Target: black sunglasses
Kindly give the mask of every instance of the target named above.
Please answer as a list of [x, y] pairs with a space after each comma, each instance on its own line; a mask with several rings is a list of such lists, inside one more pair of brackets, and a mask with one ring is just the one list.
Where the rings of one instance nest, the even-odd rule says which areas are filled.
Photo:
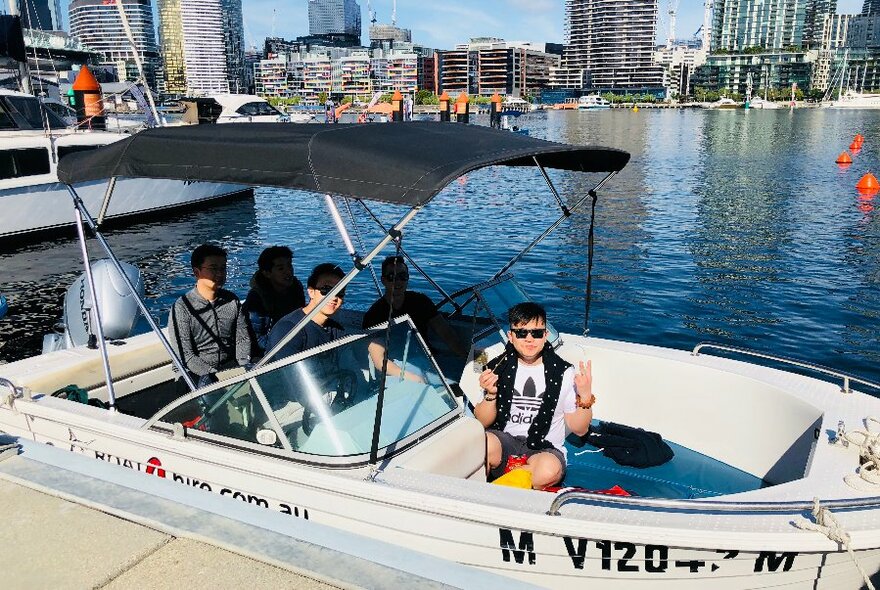
[[534, 339], [539, 339], [544, 337], [548, 329], [544, 328], [527, 329], [521, 328], [511, 328], [511, 333], [518, 338], [522, 339], [526, 338], [530, 334]]
[[395, 274], [384, 274], [384, 278], [389, 281], [404, 281], [409, 280], [409, 273], [405, 272], [401, 273], [400, 272]]
[[[323, 296], [326, 296], [335, 287], [331, 286], [326, 286], [324, 287], [318, 287], [314, 288]], [[342, 300], [345, 296], [345, 288], [342, 289], [335, 295]]]

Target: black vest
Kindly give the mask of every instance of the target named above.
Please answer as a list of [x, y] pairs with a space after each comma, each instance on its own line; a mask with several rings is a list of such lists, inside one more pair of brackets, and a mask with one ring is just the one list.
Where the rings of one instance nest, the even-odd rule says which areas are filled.
[[[564, 372], [572, 365], [559, 357], [553, 350], [549, 343], [545, 343], [542, 355], [546, 388], [542, 398], [542, 402], [538, 412], [529, 428], [526, 444], [529, 449], [538, 450], [552, 448], [553, 444], [546, 440], [561, 391], [561, 385]], [[515, 379], [518, 366], [518, 356], [512, 344], [507, 343], [504, 353], [488, 362], [486, 366], [499, 376], [497, 384], [498, 390], [496, 419], [491, 428], [503, 431], [510, 417]]]

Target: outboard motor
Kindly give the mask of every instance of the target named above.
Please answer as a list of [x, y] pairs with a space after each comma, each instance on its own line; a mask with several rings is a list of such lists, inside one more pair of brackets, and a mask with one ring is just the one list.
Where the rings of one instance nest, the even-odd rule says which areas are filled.
[[[109, 259], [101, 259], [92, 263], [91, 267], [98, 299], [104, 335], [107, 340], [121, 339], [130, 336], [134, 330], [139, 316], [139, 309], [135, 298]], [[61, 323], [56, 326], [56, 332], [44, 336], [43, 353], [89, 344], [93, 346], [97, 331], [92, 328], [96, 320], [86, 274], [82, 273], [68, 289], [64, 299], [64, 311]], [[139, 269], [131, 264], [119, 262], [127, 276], [136, 289], [140, 298], [144, 296], [144, 283]]]

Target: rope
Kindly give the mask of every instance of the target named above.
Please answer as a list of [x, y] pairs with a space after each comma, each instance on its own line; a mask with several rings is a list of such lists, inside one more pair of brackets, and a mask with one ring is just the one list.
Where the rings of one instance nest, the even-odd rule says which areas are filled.
[[880, 432], [872, 431], [870, 425], [874, 423], [880, 425], [880, 419], [870, 416], [865, 419], [866, 430], [855, 430], [843, 434], [845, 440], [859, 449], [860, 463], [855, 474], [848, 475], [843, 479], [849, 487], [861, 491], [875, 491], [876, 486], [880, 486]]
[[821, 505], [819, 498], [814, 498], [812, 513], [815, 523], [805, 519], [791, 523], [796, 527], [803, 530], [820, 532], [830, 540], [845, 548], [856, 567], [861, 574], [866, 585], [869, 590], [876, 590], [869, 577], [869, 576], [857, 559], [851, 546], [851, 539], [849, 534], [840, 524], [828, 508]]

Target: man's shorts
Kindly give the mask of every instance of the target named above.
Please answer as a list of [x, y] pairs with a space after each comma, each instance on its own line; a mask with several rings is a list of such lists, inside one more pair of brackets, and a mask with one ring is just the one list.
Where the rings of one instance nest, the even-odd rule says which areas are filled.
[[490, 470], [488, 476], [489, 481], [492, 481], [504, 474], [508, 459], [512, 455], [516, 455], [529, 457], [542, 452], [546, 452], [556, 456], [561, 465], [561, 477], [558, 483], [564, 480], [566, 469], [566, 460], [564, 455], [559, 449], [552, 447], [546, 449], [538, 450], [529, 449], [526, 444], [527, 438], [522, 436], [516, 437], [511, 435], [507, 432], [490, 429], [486, 433], [491, 433], [497, 437], [501, 444], [502, 455], [500, 464], [496, 467]]

